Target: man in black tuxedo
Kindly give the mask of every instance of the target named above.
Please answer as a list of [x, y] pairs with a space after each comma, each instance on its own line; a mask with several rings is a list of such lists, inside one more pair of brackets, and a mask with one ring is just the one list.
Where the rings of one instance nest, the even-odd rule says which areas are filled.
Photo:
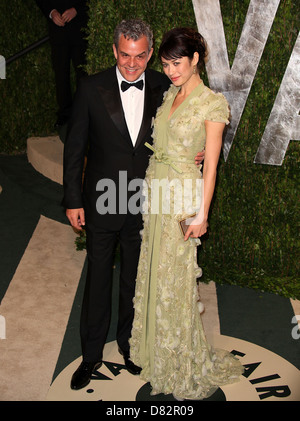
[[[127, 209], [128, 200], [136, 193], [125, 191], [132, 180], [144, 178], [149, 158], [149, 150], [143, 143], [151, 141], [151, 122], [170, 83], [167, 77], [161, 73], [146, 68], [153, 52], [152, 43], [153, 35], [148, 25], [138, 20], [124, 21], [116, 28], [113, 49], [116, 60], [116, 66], [97, 74], [81, 79], [75, 97], [64, 150], [64, 205], [71, 224], [76, 230], [85, 226], [87, 237], [88, 270], [83, 302], [80, 328], [83, 360], [79, 367], [73, 375], [71, 382], [71, 389], [79, 389], [87, 385], [94, 369], [99, 368], [102, 363], [102, 354], [110, 324], [111, 308], [112, 269], [116, 242], [119, 241], [121, 262], [119, 290], [119, 310], [117, 332], [117, 340], [119, 351], [123, 356], [127, 370], [133, 374], [139, 374], [141, 369], [130, 360], [129, 343], [134, 312], [132, 302], [134, 294], [141, 239], [142, 218], [140, 213], [134, 214]], [[108, 195], [108, 202], [113, 203], [108, 212], [100, 198], [107, 194], [104, 190], [107, 180], [112, 182], [115, 189], [114, 197]], [[82, 190], [82, 176], [88, 141], [89, 139], [87, 163]], [[139, 86], [122, 87], [127, 82], [139, 82]]]
[[82, 67], [85, 63], [85, 53], [87, 44], [85, 39], [86, 35], [83, 31], [87, 24], [87, 0], [35, 0], [48, 21], [52, 63], [55, 76], [56, 88], [56, 95], [58, 106], [57, 120], [54, 126], [58, 127], [66, 123], [70, 115], [72, 103], [72, 92], [70, 78], [70, 66], [72, 61], [75, 71], [77, 85], [79, 80], [85, 73]]

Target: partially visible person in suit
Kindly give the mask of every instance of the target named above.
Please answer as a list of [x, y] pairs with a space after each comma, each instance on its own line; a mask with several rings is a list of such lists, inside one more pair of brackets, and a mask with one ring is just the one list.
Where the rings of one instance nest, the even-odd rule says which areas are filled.
[[[149, 26], [141, 20], [133, 19], [119, 23], [115, 31], [113, 49], [117, 65], [100, 73], [82, 78], [75, 97], [64, 150], [64, 204], [69, 221], [74, 228], [80, 230], [85, 226], [88, 264], [87, 276], [82, 308], [80, 329], [83, 360], [71, 378], [71, 389], [81, 389], [89, 383], [93, 370], [101, 366], [104, 348], [110, 323], [111, 312], [112, 271], [116, 241], [120, 243], [120, 254], [119, 307], [116, 339], [127, 370], [133, 374], [139, 374], [141, 369], [130, 360], [129, 341], [134, 313], [133, 302], [141, 240], [142, 218], [141, 213], [130, 212], [130, 199], [137, 193], [129, 189], [132, 180], [143, 180], [148, 165], [150, 152], [144, 142], [152, 143], [151, 136], [152, 132], [151, 123], [170, 83], [169, 79], [162, 73], [146, 68], [153, 52], [153, 35]], [[82, 176], [88, 139], [89, 143], [86, 169], [82, 189]]]
[[85, 62], [86, 43], [84, 29], [87, 24], [87, 0], [36, 0], [36, 2], [47, 19], [49, 26], [49, 32], [51, 48], [51, 55], [53, 67], [55, 75], [56, 89], [56, 95], [58, 107], [57, 118], [55, 125], [56, 128], [65, 124], [69, 120], [72, 104], [72, 91], [70, 75], [72, 62], [75, 71], [77, 86], [79, 80], [85, 73], [83, 66]]

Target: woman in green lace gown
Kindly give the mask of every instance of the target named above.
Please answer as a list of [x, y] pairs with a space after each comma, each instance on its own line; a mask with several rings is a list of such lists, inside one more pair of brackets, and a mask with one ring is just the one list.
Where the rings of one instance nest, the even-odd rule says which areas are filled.
[[[153, 150], [146, 176], [144, 220], [144, 227], [134, 303], [135, 315], [130, 343], [130, 354], [134, 363], [142, 367], [141, 378], [151, 383], [153, 394], [172, 394], [178, 399], [202, 399], [209, 396], [220, 386], [238, 381], [243, 369], [239, 361], [227, 351], [212, 349], [206, 339], [197, 303], [198, 298], [196, 280], [202, 273], [197, 264], [197, 247], [200, 243], [199, 237], [206, 232], [208, 213], [215, 185], [216, 172], [222, 141], [222, 134], [229, 117], [228, 105], [224, 96], [213, 92], [203, 84], [199, 72], [203, 65], [206, 52], [205, 42], [200, 34], [188, 28], [178, 28], [166, 33], [159, 51], [164, 71], [173, 83], [166, 94], [162, 105], [157, 111], [153, 129], [153, 147], [146, 145]], [[193, 212], [197, 214], [184, 237], [177, 222]], [[203, 178], [200, 169], [194, 164], [194, 156], [205, 147]]]

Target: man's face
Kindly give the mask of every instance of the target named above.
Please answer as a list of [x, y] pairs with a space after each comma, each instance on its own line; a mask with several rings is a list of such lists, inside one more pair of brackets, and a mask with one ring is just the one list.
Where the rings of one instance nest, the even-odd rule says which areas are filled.
[[139, 78], [145, 70], [153, 52], [153, 47], [149, 52], [149, 45], [147, 37], [143, 35], [139, 40], [135, 41], [131, 39], [127, 39], [121, 34], [117, 49], [114, 43], [113, 48], [114, 54], [117, 61], [117, 66], [120, 72], [125, 79], [129, 82], [133, 82]]

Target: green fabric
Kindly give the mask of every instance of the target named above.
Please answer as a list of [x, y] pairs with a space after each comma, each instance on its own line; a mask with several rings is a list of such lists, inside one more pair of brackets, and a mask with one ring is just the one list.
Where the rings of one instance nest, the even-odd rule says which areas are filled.
[[[201, 83], [192, 92], [169, 118], [170, 110], [179, 89], [173, 86], [169, 89], [163, 104], [158, 111], [154, 123], [154, 154], [151, 158], [146, 176], [146, 181], [148, 188], [148, 208], [144, 216], [144, 228], [135, 294], [135, 316], [130, 344], [131, 356], [135, 363], [142, 367], [141, 378], [151, 383], [153, 395], [173, 393], [176, 397], [191, 399], [201, 399], [211, 395], [221, 385], [237, 381], [243, 370], [238, 360], [226, 351], [212, 350], [206, 339], [197, 304], [196, 278], [201, 276], [201, 270], [197, 265], [197, 246], [201, 241], [191, 238], [185, 242], [177, 222], [184, 216], [199, 210], [196, 198], [197, 181], [201, 180], [202, 176], [194, 161], [195, 154], [205, 146], [205, 120], [228, 122], [228, 105], [223, 95], [215, 94]], [[153, 180], [167, 180], [170, 184], [176, 179], [179, 183], [167, 191], [160, 190], [156, 191]], [[187, 195], [183, 182], [191, 180], [190, 202], [179, 210], [178, 203], [181, 196], [182, 205]], [[177, 190], [181, 181], [182, 190]]]

